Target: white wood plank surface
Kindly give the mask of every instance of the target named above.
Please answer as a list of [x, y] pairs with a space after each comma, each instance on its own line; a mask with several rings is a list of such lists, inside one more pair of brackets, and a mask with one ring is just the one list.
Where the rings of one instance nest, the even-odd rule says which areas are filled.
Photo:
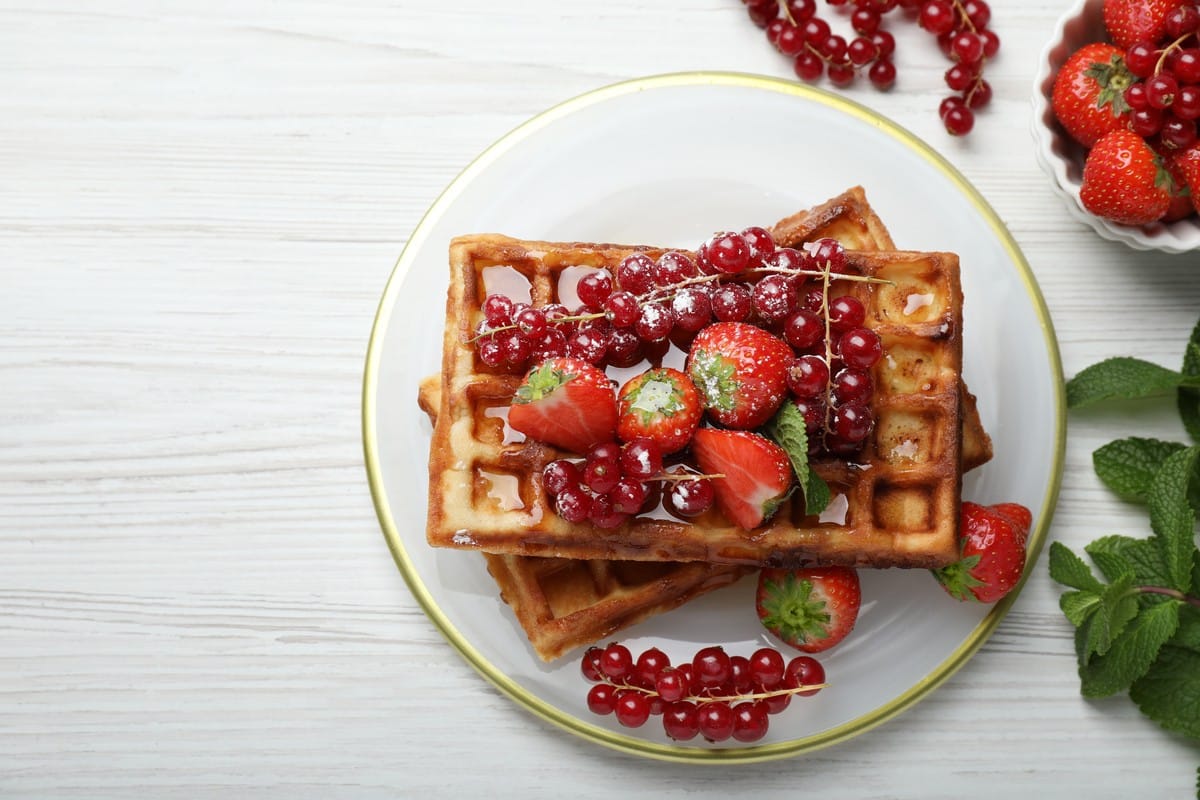
[[[713, 769], [644, 762], [562, 734], [513, 705], [459, 659], [417, 607], [392, 563], [374, 516], [362, 465], [359, 398], [365, 346], [379, 294], [405, 239], [442, 187], [481, 149], [527, 117], [580, 92], [637, 75], [701, 68], [790, 74], [734, 0], [559, 2], [256, 0], [0, 0], [0, 797], [478, 797], [797, 795], [808, 789], [829, 798], [1184, 797], [1193, 795], [1200, 748], [1155, 727], [1124, 698], [1095, 702], [1080, 699], [1069, 629], [1043, 564], [983, 652], [923, 703], [868, 734], [824, 751], [768, 765]], [[935, 116], [945, 62], [923, 35], [898, 21], [900, 83], [888, 95], [857, 87], [848, 93], [924, 137], [966, 173], [1009, 225], [1037, 274], [1057, 327], [1067, 374], [1107, 355], [1132, 354], [1174, 365], [1200, 308], [1200, 256], [1145, 255], [1102, 240], [1070, 219], [1035, 163], [1028, 128], [1035, 59], [1065, 1], [995, 0], [993, 21], [1004, 47], [989, 71], [997, 97], [968, 140], [949, 139]], [[1072, 415], [1066, 476], [1052, 536], [1076, 548], [1104, 533], [1145, 531], [1144, 514], [1115, 500], [1093, 477], [1090, 451], [1131, 428], [1117, 410]], [[1178, 439], [1180, 425], [1165, 411], [1134, 427]]]

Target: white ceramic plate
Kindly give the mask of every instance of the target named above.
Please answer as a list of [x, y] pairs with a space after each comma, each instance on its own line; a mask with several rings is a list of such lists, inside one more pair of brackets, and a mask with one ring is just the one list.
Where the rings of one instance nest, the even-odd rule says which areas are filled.
[[[476, 553], [429, 548], [424, 539], [430, 425], [415, 406], [419, 379], [439, 369], [449, 239], [467, 232], [501, 232], [524, 238], [696, 245], [714, 231], [768, 223], [861, 184], [901, 248], [954, 251], [961, 256], [965, 297], [965, 376], [997, 447], [995, 460], [965, 478], [964, 497], [982, 502], [1017, 501], [1033, 509], [1037, 525], [1030, 539], [1032, 564], [1044, 539], [1059, 485], [1065, 436], [1061, 369], [1051, 323], [1030, 269], [995, 213], [961, 175], [914, 136], [848, 100], [793, 83], [744, 75], [691, 73], [642, 79], [599, 90], [554, 107], [502, 138], [454, 180], [415, 230], [385, 290], [370, 343], [364, 386], [364, 436], [368, 473], [379, 517], [397, 564], [425, 611], [464, 657], [516, 701], [550, 721], [602, 744], [653, 757], [682, 760], [763, 761], [847, 739], [885, 720], [922, 698], [972, 656], [996, 626], [1015, 594], [994, 608], [952, 601], [926, 571], [862, 571], [863, 605], [857, 628], [848, 640], [822, 657], [831, 687], [772, 718], [768, 739], [754, 747], [669, 743], [656, 719], [634, 731], [587, 712], [577, 653], [547, 666], [535, 656]], [[619, 634], [636, 651], [655, 644], [677, 661], [714, 642], [743, 655], [768, 642], [753, 610], [753, 577]]]

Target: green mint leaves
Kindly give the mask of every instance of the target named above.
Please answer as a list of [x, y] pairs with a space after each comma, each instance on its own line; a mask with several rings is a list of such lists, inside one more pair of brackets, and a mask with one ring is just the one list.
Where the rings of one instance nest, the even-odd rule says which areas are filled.
[[1110, 442], [1093, 452], [1093, 465], [1100, 480], [1120, 498], [1146, 507], [1151, 535], [1142, 539], [1114, 534], [1097, 539], [1084, 548], [1094, 568], [1060, 542], [1050, 544], [1049, 567], [1051, 578], [1069, 589], [1060, 596], [1060, 609], [1076, 629], [1075, 642], [1082, 694], [1099, 698], [1126, 691], [1142, 712], [1168, 729], [1200, 740], [1200, 552], [1197, 548], [1197, 514], [1200, 509], [1200, 322], [1192, 332], [1179, 373], [1135, 358], [1112, 358], [1083, 370], [1067, 383], [1068, 404], [1074, 408], [1110, 399], [1146, 397], [1175, 391], [1181, 420], [1195, 445], [1132, 436]]
[[831, 501], [831, 490], [824, 480], [811, 469], [808, 459], [808, 441], [806, 424], [802, 414], [792, 402], [784, 402], [779, 410], [763, 429], [764, 433], [783, 448], [787, 454], [804, 497], [806, 514], [813, 515], [822, 513]]

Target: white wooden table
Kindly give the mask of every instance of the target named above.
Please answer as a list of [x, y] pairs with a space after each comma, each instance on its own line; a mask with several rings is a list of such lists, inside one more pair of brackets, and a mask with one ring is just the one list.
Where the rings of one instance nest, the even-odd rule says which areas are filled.
[[[770, 765], [709, 769], [642, 761], [559, 733], [493, 690], [446, 645], [406, 590], [380, 534], [365, 481], [359, 428], [362, 361], [375, 306], [395, 258], [426, 206], [471, 157], [522, 120], [569, 96], [628, 77], [696, 68], [791, 74], [734, 0], [565, 2], [254, 0], [0, 0], [0, 797], [156, 797], [577, 796], [792, 795], [809, 789], [825, 797], [1192, 796], [1200, 749], [1146, 721], [1124, 697], [1095, 703], [1080, 699], [1070, 635], [1043, 561], [991, 642], [931, 697], [884, 726], [839, 746]], [[1174, 366], [1200, 307], [1200, 256], [1138, 254], [1073, 222], [1035, 164], [1028, 128], [1034, 62], [1060, 9], [1037, 0], [996, 0], [993, 14], [1003, 53], [989, 68], [997, 98], [966, 141], [946, 137], [936, 117], [945, 61], [913, 26], [898, 24], [900, 83], [887, 95], [862, 87], [848, 92], [931, 142], [974, 182], [1014, 233], [1038, 277], [1056, 324], [1067, 374], [1107, 355], [1134, 354]], [[1090, 451], [1131, 427], [1175, 439], [1183, 434], [1166, 403], [1129, 423], [1119, 410], [1072, 415], [1065, 481], [1051, 536], [1076, 548], [1106, 532], [1146, 533], [1145, 514], [1115, 500], [1091, 473]]]

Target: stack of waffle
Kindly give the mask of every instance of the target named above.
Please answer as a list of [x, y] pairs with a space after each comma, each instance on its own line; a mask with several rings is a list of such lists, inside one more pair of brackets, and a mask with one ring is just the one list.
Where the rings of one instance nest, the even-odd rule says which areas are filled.
[[530, 242], [494, 235], [463, 236], [452, 241], [442, 374], [424, 380], [418, 401], [434, 423], [429, 462], [428, 541], [432, 546], [483, 551], [491, 574], [541, 659], [551, 660], [648, 617], [676, 607], [765, 565], [838, 564], [865, 567], [937, 567], [955, 559], [961, 475], [991, 458], [991, 444], [961, 377], [962, 300], [955, 254], [898, 251], [861, 189], [855, 188], [816, 207], [782, 220], [771, 230], [779, 246], [795, 247], [826, 236], [842, 242], [852, 270], [887, 282], [837, 282], [838, 292], [854, 294], [867, 307], [867, 324], [883, 341], [884, 356], [874, 370], [875, 431], [852, 463], [824, 459], [812, 465], [833, 489], [834, 501], [821, 517], [806, 516], [801, 506], [786, 502], [764, 526], [747, 533], [712, 511], [688, 521], [657, 515], [639, 516], [612, 530], [568, 523], [558, 517], [540, 479], [545, 464], [566, 454], [540, 442], [528, 441], [506, 426], [505, 413], [522, 376], [497, 373], [481, 365], [470, 344], [485, 295], [496, 291], [540, 305], [559, 301], [560, 280], [579, 267], [611, 269], [634, 251], [656, 258], [663, 248], [601, 244]]

